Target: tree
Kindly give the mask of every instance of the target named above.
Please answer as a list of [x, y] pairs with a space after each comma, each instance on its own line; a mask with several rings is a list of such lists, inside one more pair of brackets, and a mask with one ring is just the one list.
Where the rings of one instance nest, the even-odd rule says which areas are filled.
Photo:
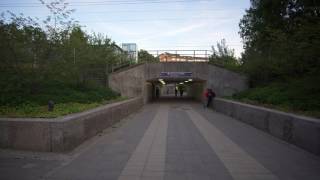
[[216, 57], [234, 57], [234, 49], [231, 49], [227, 46], [226, 41], [227, 40], [223, 39], [219, 42], [217, 42], [216, 47], [217, 45], [216, 49], [215, 46], [212, 46], [213, 56]]
[[38, 83], [45, 78], [47, 67], [45, 58], [48, 52], [48, 43], [46, 34], [35, 20], [30, 17], [26, 17], [22, 14], [17, 16], [9, 11], [7, 13], [3, 13], [0, 22], [0, 39], [1, 43], [0, 48], [1, 59], [0, 66], [1, 67], [0, 74], [2, 84], [1, 85], [1, 90], [9, 92], [12, 91], [18, 91], [30, 84], [30, 88], [25, 88], [32, 93], [35, 93]]
[[51, 13], [47, 17], [43, 22], [51, 38], [58, 38], [57, 34], [64, 31], [69, 29], [74, 26], [78, 24], [78, 21], [77, 21], [70, 17], [72, 13], [75, 12], [75, 9], [70, 9], [68, 6], [70, 5], [64, 0], [53, 0], [49, 2], [45, 2], [44, 0], [39, 0], [41, 4], [45, 6], [50, 12]]
[[[52, 26], [52, 21], [47, 19], [43, 22], [37, 18], [26, 17], [22, 14], [17, 15], [9, 11], [1, 14], [0, 21], [0, 87], [0, 105], [9, 102], [19, 102], [20, 97], [38, 93], [42, 89], [49, 84], [56, 84], [86, 87], [90, 85], [89, 80], [101, 78], [101, 83], [105, 84], [106, 77], [113, 64], [117, 64], [120, 61], [125, 60], [124, 55], [118, 52], [119, 49], [111, 39], [101, 34], [87, 34], [80, 26], [75, 23], [70, 18], [71, 11], [67, 10], [67, 4], [59, 5], [64, 1], [60, 0], [46, 4], [55, 18], [56, 22]], [[7, 97], [14, 97], [14, 100], [8, 100]], [[9, 96], [10, 93], [14, 95]]]
[[138, 53], [138, 61], [139, 63], [146, 62], [159, 62], [159, 58], [157, 57], [155, 57], [149, 53], [148, 52], [148, 51], [141, 49]]
[[320, 68], [320, 53], [318, 49], [320, 41], [320, 19], [319, 8], [320, 2], [311, 0], [251, 0], [251, 6], [243, 17], [240, 22], [240, 34], [244, 42], [244, 47], [245, 51], [242, 58], [243, 66], [244, 70], [248, 73], [252, 80], [253, 84], [266, 83], [277, 80], [285, 80], [286, 78], [299, 77], [314, 73], [319, 72]]
[[234, 49], [231, 49], [227, 46], [226, 41], [227, 40], [223, 39], [219, 42], [217, 42], [216, 46], [217, 47], [213, 46], [212, 47], [213, 54], [209, 57], [209, 63], [216, 65], [232, 70], [237, 70], [238, 66], [240, 65], [238, 60], [237, 59], [234, 55]]

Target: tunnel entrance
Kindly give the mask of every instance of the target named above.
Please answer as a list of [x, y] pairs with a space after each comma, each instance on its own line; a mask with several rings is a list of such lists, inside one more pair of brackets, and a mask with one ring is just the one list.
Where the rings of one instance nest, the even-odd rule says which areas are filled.
[[177, 77], [173, 78], [160, 77], [158, 78], [151, 79], [146, 81], [151, 84], [152, 88], [148, 90], [152, 92], [147, 92], [151, 95], [151, 99], [152, 101], [173, 100], [177, 101], [194, 100], [201, 100], [205, 85], [206, 81], [201, 79], [189, 77]]
[[[189, 97], [198, 100], [202, 99], [202, 95], [205, 88], [213, 89], [217, 97], [230, 96], [247, 88], [247, 77], [242, 75], [207, 63], [191, 62], [162, 62], [158, 63], [150, 63], [138, 64], [128, 68], [116, 71], [109, 75], [108, 80], [108, 86], [113, 90], [120, 93], [123, 96], [131, 98], [132, 97], [141, 97], [144, 104], [156, 99], [156, 87], [158, 87], [159, 95], [159, 99], [164, 98], [166, 94], [172, 97], [172, 87], [183, 82], [185, 85], [185, 89], [182, 97]], [[164, 80], [165, 84], [161, 84], [160, 80]], [[192, 79], [192, 82], [187, 80]], [[189, 81], [186, 84], [185, 81]]]

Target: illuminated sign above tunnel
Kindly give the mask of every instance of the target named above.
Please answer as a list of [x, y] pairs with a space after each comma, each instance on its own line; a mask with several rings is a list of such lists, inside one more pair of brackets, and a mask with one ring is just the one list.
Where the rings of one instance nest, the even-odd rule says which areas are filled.
[[183, 78], [192, 77], [192, 72], [160, 72], [160, 77], [165, 78]]

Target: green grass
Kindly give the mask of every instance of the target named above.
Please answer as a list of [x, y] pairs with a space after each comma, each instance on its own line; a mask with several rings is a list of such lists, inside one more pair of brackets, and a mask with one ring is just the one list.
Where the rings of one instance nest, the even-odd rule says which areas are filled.
[[235, 95], [231, 97], [226, 97], [228, 98], [251, 104], [258, 105], [283, 111], [288, 112], [309, 116], [320, 118], [320, 87], [317, 82], [320, 82], [319, 77], [307, 77], [293, 80], [289, 80], [285, 82], [278, 82], [269, 84], [264, 86], [253, 88]]
[[[73, 113], [80, 112], [113, 102], [120, 101], [125, 99], [109, 89], [101, 87], [94, 87], [90, 88], [84, 87], [80, 87], [63, 84], [52, 83], [50, 84], [44, 84], [40, 87], [38, 92], [32, 94], [27, 91], [14, 91], [3, 93], [0, 97], [0, 117], [41, 117], [52, 118], [61, 116]], [[55, 102], [54, 110], [50, 112], [47, 106], [49, 99]]]
[[0, 109], [0, 117], [25, 117], [36, 118], [34, 117], [43, 118], [53, 118], [69, 114], [80, 112], [94, 108], [103, 105], [127, 99], [123, 97], [119, 97], [112, 100], [102, 102], [88, 103], [74, 103], [76, 102], [64, 103], [56, 104], [53, 111], [48, 111], [47, 106], [35, 105], [23, 105], [14, 107], [6, 106], [1, 106]]

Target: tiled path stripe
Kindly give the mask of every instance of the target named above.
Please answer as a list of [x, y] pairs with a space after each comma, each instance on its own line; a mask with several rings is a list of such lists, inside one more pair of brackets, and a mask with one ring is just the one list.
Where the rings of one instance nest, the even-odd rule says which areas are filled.
[[235, 180], [246, 180], [250, 179], [259, 180], [278, 180], [278, 178], [274, 175], [267, 169], [242, 149], [230, 139], [223, 134], [222, 132], [200, 115], [200, 114], [193, 110], [188, 110], [187, 113], [192, 121], [199, 130], [205, 139], [224, 164], [233, 178]]
[[165, 171], [165, 164], [166, 144], [166, 140], [168, 121], [168, 106], [160, 106], [158, 111], [153, 120], [149, 126], [143, 137], [128, 161], [119, 178], [119, 180], [129, 180], [152, 179], [163, 179]]

